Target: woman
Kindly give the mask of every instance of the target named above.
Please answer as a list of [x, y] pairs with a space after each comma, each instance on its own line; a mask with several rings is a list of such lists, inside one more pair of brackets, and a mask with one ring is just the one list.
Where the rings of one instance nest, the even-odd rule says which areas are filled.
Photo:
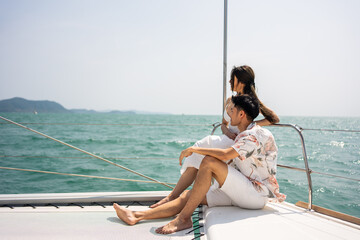
[[[279, 122], [279, 118], [272, 110], [267, 107], [259, 100], [255, 91], [255, 81], [254, 83], [255, 76], [251, 67], [244, 65], [245, 66], [234, 67], [231, 72], [231, 76], [230, 80], [231, 90], [239, 95], [246, 94], [252, 95], [258, 99], [260, 103], [260, 112], [264, 117], [264, 119], [254, 122], [261, 126], [265, 126], [277, 123]], [[224, 117], [222, 121], [221, 128], [223, 135], [217, 136], [210, 135], [195, 143], [193, 146], [207, 148], [222, 148], [224, 149], [232, 146], [236, 137], [240, 130], [235, 126], [231, 126], [231, 120], [228, 114], [232, 106], [231, 98], [227, 98], [226, 105], [224, 113]], [[192, 184], [195, 179], [202, 160], [205, 156], [195, 153], [185, 159], [181, 169], [181, 176], [177, 184], [171, 193], [166, 197], [150, 207], [153, 208], [159, 206], [180, 196], [181, 193]]]

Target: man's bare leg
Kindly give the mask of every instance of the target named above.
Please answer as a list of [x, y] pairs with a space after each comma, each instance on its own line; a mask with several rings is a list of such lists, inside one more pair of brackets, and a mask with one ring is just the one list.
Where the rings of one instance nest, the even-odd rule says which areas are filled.
[[166, 225], [157, 229], [156, 232], [163, 234], [168, 234], [179, 231], [190, 227], [187, 223], [191, 222], [191, 216], [196, 208], [200, 203], [207, 204], [206, 195], [210, 187], [212, 176], [216, 179], [221, 187], [224, 183], [228, 173], [227, 164], [217, 159], [206, 156], [202, 162], [196, 178], [195, 183], [188, 200], [178, 216], [172, 221]]
[[175, 187], [170, 194], [155, 204], [151, 205], [150, 208], [154, 208], [159, 206], [163, 204], [173, 200], [179, 197], [181, 193], [185, 190], [192, 184], [196, 177], [198, 171], [199, 170], [193, 167], [188, 167], [185, 171], [181, 176]]
[[[114, 202], [113, 206], [116, 211], [118, 217], [123, 221], [129, 225], [134, 225], [142, 220], [149, 219], [154, 219], [165, 218], [173, 216], [177, 214], [182, 210], [190, 196], [190, 191], [185, 191], [181, 196], [174, 200], [166, 203], [156, 208], [143, 211], [132, 211], [129, 209], [122, 207], [115, 203]], [[188, 228], [192, 226], [191, 219], [190, 221], [190, 225]]]

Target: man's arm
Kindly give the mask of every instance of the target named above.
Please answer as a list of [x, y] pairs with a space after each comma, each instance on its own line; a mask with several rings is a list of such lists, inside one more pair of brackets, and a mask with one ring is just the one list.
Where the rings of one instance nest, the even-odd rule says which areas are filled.
[[193, 147], [189, 147], [181, 152], [179, 159], [180, 165], [182, 165], [182, 159], [191, 155], [193, 154], [191, 153], [197, 153], [202, 155], [206, 155], [214, 157], [222, 161], [226, 161], [237, 157], [239, 156], [237, 151], [236, 151], [232, 148], [223, 149], [213, 148], [207, 148]]

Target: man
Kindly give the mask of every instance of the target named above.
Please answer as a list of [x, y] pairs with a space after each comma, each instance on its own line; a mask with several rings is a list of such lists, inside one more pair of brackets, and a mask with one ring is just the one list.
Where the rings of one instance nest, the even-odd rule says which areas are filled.
[[[248, 95], [231, 97], [234, 104], [230, 112], [231, 122], [239, 128], [240, 133], [235, 140], [235, 144], [231, 148], [225, 149], [214, 149], [194, 147], [190, 147], [182, 151], [179, 160], [181, 165], [182, 159], [189, 156], [193, 153], [201, 154], [206, 156], [201, 163], [192, 191], [184, 191], [182, 195], [176, 199], [159, 206], [155, 208], [144, 211], [132, 211], [114, 204], [114, 207], [119, 218], [128, 224], [133, 225], [142, 220], [164, 218], [178, 214], [176, 218], [166, 225], [157, 229], [156, 233], [168, 234], [192, 227], [191, 217], [193, 212], [199, 204], [204, 204], [210, 207], [232, 205], [250, 209], [259, 209], [264, 207], [269, 197], [282, 201], [285, 199], [285, 195], [279, 193], [279, 187], [275, 177], [276, 171], [277, 149], [273, 136], [269, 131], [256, 125], [253, 121], [259, 114], [259, 104], [257, 99]], [[211, 181], [214, 176], [216, 181], [214, 185], [211, 185]]]

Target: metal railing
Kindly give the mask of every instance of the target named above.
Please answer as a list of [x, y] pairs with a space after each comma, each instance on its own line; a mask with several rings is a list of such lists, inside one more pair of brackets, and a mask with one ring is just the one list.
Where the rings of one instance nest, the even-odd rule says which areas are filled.
[[[305, 169], [294, 167], [278, 164], [276, 165], [279, 167], [295, 170], [299, 171], [306, 172], [308, 183], [308, 195], [309, 200], [307, 208], [312, 210], [312, 204], [313, 200], [312, 193], [313, 192], [311, 174], [313, 173], [330, 176], [355, 181], [360, 181], [360, 179], [356, 179], [347, 177], [340, 176], [332, 174], [318, 172], [314, 171], [309, 168], [308, 159], [305, 145], [305, 141], [303, 136], [302, 131], [306, 130], [313, 131], [321, 131], [342, 132], [353, 132], [360, 133], [360, 130], [347, 130], [321, 129], [303, 128], [295, 124], [274, 124], [269, 126], [270, 127], [286, 127], [294, 129], [299, 134], [301, 142], [302, 148], [303, 157], [305, 166]], [[217, 128], [221, 126], [221, 123], [217, 122], [213, 124], [213, 129], [211, 133], [211, 135], [213, 135]]]
[[[307, 174], [308, 186], [308, 199], [309, 197], [308, 208], [309, 210], [312, 209], [312, 199], [313, 201], [312, 194], [313, 190], [312, 189], [312, 182], [311, 175], [312, 171], [309, 167], [308, 161], [305, 144], [304, 138], [302, 132], [303, 129], [300, 126], [292, 124], [275, 124], [270, 126], [283, 127], [288, 127], [292, 128], [297, 131], [300, 137], [301, 142], [302, 146], [303, 157], [305, 166], [306, 176]], [[296, 169], [292, 167], [285, 166], [283, 166], [290, 169], [300, 170], [297, 167]]]

